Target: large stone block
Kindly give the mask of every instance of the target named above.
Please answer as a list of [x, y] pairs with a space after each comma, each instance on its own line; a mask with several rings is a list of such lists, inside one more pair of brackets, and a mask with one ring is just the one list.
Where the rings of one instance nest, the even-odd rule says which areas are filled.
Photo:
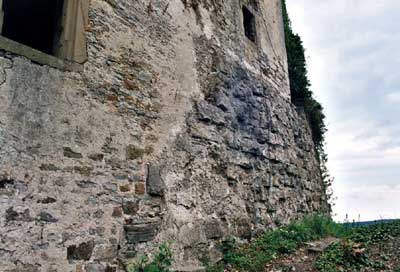
[[124, 225], [125, 237], [126, 239], [129, 244], [135, 244], [147, 242], [151, 241], [156, 237], [159, 226], [159, 223], [148, 223], [144, 224]]
[[154, 164], [150, 165], [148, 169], [148, 173], [146, 183], [146, 189], [148, 194], [154, 196], [163, 196], [165, 192], [166, 188], [162, 175], [161, 170], [162, 172], [162, 166], [160, 165], [152, 165]]

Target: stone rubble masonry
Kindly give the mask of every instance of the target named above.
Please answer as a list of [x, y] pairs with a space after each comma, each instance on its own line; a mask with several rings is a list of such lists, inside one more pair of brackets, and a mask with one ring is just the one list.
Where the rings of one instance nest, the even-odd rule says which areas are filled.
[[[6, 51], [0, 51], [0, 270], [10, 272], [99, 272], [124, 271], [124, 265], [129, 259], [154, 252], [162, 242], [170, 242], [174, 255], [174, 267], [179, 271], [196, 270], [204, 257], [216, 262], [221, 257], [217, 242], [231, 235], [247, 241], [268, 228], [273, 228], [309, 213], [326, 211], [327, 203], [309, 127], [304, 116], [296, 111], [290, 100], [280, 0], [242, 0], [221, 1], [205, 0], [90, 0], [87, 33], [88, 60], [79, 71], [72, 72], [41, 65], [26, 58]], [[246, 5], [256, 18], [257, 42], [245, 38], [242, 19], [242, 5]]]

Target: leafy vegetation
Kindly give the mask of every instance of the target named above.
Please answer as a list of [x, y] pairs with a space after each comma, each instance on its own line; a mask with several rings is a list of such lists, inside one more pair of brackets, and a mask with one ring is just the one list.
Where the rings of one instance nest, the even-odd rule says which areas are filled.
[[333, 179], [330, 175], [326, 165], [327, 161], [327, 156], [324, 149], [326, 128], [324, 110], [321, 104], [315, 99], [311, 88], [311, 84], [308, 76], [307, 65], [305, 55], [305, 49], [301, 37], [293, 32], [290, 19], [286, 7], [286, 1], [284, 0], [282, 2], [284, 28], [288, 65], [289, 78], [292, 103], [298, 108], [303, 110], [308, 120], [319, 161], [326, 194], [328, 202], [332, 202], [332, 194], [331, 187]]
[[356, 243], [351, 240], [346, 239], [342, 241], [337, 243], [336, 243], [323, 253], [320, 257], [316, 263], [316, 268], [321, 271], [328, 272], [342, 271], [343, 269], [352, 271], [361, 269], [363, 267], [372, 267], [376, 269], [380, 269], [384, 268], [383, 262], [374, 261], [366, 254], [364, 249], [361, 244]]
[[159, 247], [159, 251], [151, 261], [148, 257], [144, 257], [140, 258], [138, 262], [130, 265], [128, 265], [127, 271], [130, 272], [169, 272], [172, 264], [172, 253], [168, 245], [167, 244], [163, 244]]
[[305, 56], [305, 51], [302, 40], [298, 34], [294, 34], [291, 26], [291, 22], [286, 7], [286, 2], [283, 0], [283, 13], [285, 37], [288, 60], [288, 64], [290, 87], [292, 102], [298, 107], [304, 110], [309, 122], [314, 142], [318, 151], [322, 151], [324, 144], [324, 136], [326, 131], [326, 127], [324, 122], [325, 116], [323, 112], [323, 108], [319, 102], [314, 99], [312, 90], [310, 88], [311, 85], [308, 76], [307, 66]]
[[[215, 266], [207, 266], [207, 272], [240, 271], [263, 271], [268, 263], [273, 263], [284, 257], [293, 253], [307, 242], [333, 236], [342, 239], [326, 249], [317, 259], [315, 263], [315, 269], [325, 272], [344, 271], [392, 271], [400, 271], [400, 257], [397, 253], [399, 244], [395, 241], [400, 238], [400, 221], [360, 227], [349, 228], [344, 225], [335, 223], [327, 216], [314, 215], [299, 221], [293, 222], [287, 226], [263, 234], [250, 244], [240, 245], [233, 238], [222, 242], [221, 247], [224, 254], [223, 260]], [[389, 246], [390, 240], [394, 248]]]
[[305, 242], [320, 239], [329, 236], [343, 236], [346, 231], [343, 226], [334, 222], [329, 217], [320, 215], [315, 215], [304, 218], [302, 221], [297, 221], [276, 230], [266, 232], [249, 245], [238, 245], [233, 238], [222, 242], [221, 246], [224, 256], [222, 263], [215, 266], [208, 267], [207, 271], [210, 272], [224, 271], [226, 267], [241, 271], [262, 271], [266, 264], [284, 254], [288, 254], [293, 252], [301, 246]]
[[[321, 271], [328, 272], [348, 270], [356, 271], [364, 267], [368, 267], [377, 270], [385, 269], [385, 264], [388, 260], [388, 256], [384, 254], [384, 248], [391, 239], [400, 237], [400, 221], [395, 221], [390, 223], [385, 223], [369, 226], [353, 228], [348, 230], [343, 241], [337, 243], [328, 248], [318, 259], [316, 263], [316, 268]], [[376, 246], [381, 247], [377, 250], [379, 253], [378, 258], [371, 258], [371, 249]]]
[[[241, 271], [257, 272], [263, 271], [267, 264], [276, 262], [293, 253], [307, 242], [318, 240], [328, 237], [337, 237], [342, 239], [326, 249], [316, 260], [313, 268], [323, 272], [346, 271], [400, 271], [400, 258], [398, 254], [400, 233], [400, 220], [391, 222], [352, 228], [347, 225], [335, 223], [330, 217], [323, 215], [312, 215], [275, 230], [267, 231], [249, 244], [240, 244], [233, 238], [222, 241], [220, 247], [223, 253], [222, 261], [214, 265], [206, 264], [206, 272]], [[127, 272], [169, 272], [172, 264], [172, 252], [167, 244], [162, 244], [157, 253], [152, 259], [143, 257], [135, 263], [128, 266]]]

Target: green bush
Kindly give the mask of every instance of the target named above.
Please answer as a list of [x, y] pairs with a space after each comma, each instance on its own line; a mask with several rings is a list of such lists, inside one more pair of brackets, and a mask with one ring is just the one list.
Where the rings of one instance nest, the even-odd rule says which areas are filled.
[[155, 256], [153, 260], [148, 259], [150, 258], [144, 257], [140, 258], [138, 262], [134, 264], [128, 265], [128, 272], [169, 272], [172, 264], [172, 253], [168, 245], [164, 243], [159, 247], [159, 251]]

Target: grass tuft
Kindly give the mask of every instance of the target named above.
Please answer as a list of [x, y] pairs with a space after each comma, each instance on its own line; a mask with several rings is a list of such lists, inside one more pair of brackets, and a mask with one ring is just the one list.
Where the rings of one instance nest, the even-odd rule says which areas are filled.
[[346, 232], [345, 228], [341, 225], [334, 222], [330, 217], [322, 215], [314, 215], [306, 217], [302, 220], [293, 222], [290, 224], [281, 228], [264, 233], [251, 243], [247, 245], [241, 246], [237, 244], [235, 239], [231, 238], [222, 242], [221, 246], [224, 254], [223, 263], [215, 266], [208, 266], [207, 272], [213, 272], [224, 271], [224, 268], [228, 268], [243, 271], [249, 271], [251, 272], [262, 271], [266, 264], [284, 254], [289, 254], [295, 251], [305, 242], [319, 239], [331, 236], [342, 237]]
[[382, 253], [379, 260], [372, 260], [369, 255], [369, 246], [383, 244], [394, 237], [400, 237], [400, 221], [393, 221], [393, 222], [353, 228], [346, 231], [343, 241], [335, 244], [328, 248], [318, 259], [315, 266], [320, 271], [329, 272], [345, 270], [346, 271], [353, 271], [358, 270], [364, 267], [368, 267], [373, 268], [378, 271], [385, 268], [384, 263], [388, 261], [388, 257]]
[[159, 251], [151, 261], [148, 257], [143, 257], [139, 259], [136, 263], [128, 265], [127, 270], [129, 272], [169, 272], [172, 264], [172, 253], [168, 244], [164, 243], [159, 247]]

